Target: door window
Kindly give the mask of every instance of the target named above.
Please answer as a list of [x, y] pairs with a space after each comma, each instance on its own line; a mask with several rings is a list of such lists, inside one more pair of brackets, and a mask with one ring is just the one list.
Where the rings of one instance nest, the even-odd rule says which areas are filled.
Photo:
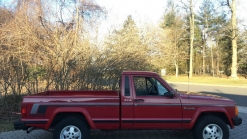
[[134, 81], [136, 96], [154, 95], [163, 95], [168, 92], [166, 88], [155, 78], [151, 77], [134, 77]]

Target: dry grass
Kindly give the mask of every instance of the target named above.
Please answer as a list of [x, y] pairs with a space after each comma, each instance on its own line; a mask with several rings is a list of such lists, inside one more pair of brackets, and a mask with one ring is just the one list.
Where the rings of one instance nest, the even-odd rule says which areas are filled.
[[17, 113], [20, 111], [20, 103], [22, 99], [22, 96], [13, 95], [9, 95], [5, 97], [0, 99], [0, 132], [11, 131], [9, 130], [14, 130], [13, 122], [18, 119], [20, 118], [20, 114]]
[[247, 79], [243, 78], [245, 77], [239, 76], [239, 79], [233, 79], [224, 77], [224, 78], [215, 77], [204, 75], [206, 76], [195, 76], [195, 75], [190, 79], [187, 78], [189, 77], [185, 75], [181, 75], [177, 78], [174, 76], [168, 76], [162, 77], [168, 82], [183, 82], [198, 83], [207, 84], [222, 85], [239, 86], [246, 86], [247, 88]]
[[15, 120], [0, 120], [0, 133], [3, 132], [10, 131], [14, 130], [14, 128], [13, 124]]
[[11, 116], [7, 117], [2, 117], [0, 120], [0, 133], [3, 132], [9, 131], [13, 131], [14, 130], [14, 126], [13, 124], [15, 121], [20, 119], [21, 115], [17, 114], [19, 115], [13, 113]]

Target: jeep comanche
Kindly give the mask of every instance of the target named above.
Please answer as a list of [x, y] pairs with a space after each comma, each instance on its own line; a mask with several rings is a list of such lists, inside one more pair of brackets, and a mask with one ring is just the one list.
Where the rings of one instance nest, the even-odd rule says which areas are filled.
[[21, 119], [15, 122], [14, 126], [16, 130], [26, 130], [30, 132], [34, 129], [41, 129], [53, 131], [53, 139], [86, 139], [90, 138], [90, 130], [109, 130], [160, 129], [187, 129], [192, 130], [194, 139], [229, 139], [229, 132], [228, 125], [231, 129], [242, 123], [242, 119], [238, 116], [238, 109], [235, 102], [232, 100], [218, 96], [204, 94], [183, 92], [179, 92], [175, 90], [156, 73], [152, 72], [136, 71], [125, 71], [121, 74], [121, 78], [119, 83], [120, 91], [47, 91], [24, 97], [21, 106]]

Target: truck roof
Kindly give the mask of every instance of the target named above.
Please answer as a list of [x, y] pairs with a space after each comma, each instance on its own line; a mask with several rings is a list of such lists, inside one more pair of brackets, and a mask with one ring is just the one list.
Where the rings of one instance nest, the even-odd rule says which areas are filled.
[[145, 71], [123, 71], [122, 74], [125, 75], [159, 75], [155, 72]]

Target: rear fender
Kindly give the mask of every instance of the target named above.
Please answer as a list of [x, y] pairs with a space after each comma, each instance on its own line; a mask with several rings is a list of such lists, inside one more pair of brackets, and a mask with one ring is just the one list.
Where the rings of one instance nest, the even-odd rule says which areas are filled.
[[88, 112], [85, 108], [80, 108], [76, 107], [78, 108], [72, 107], [59, 107], [61, 108], [57, 108], [50, 117], [50, 118], [47, 123], [45, 127], [45, 130], [48, 130], [51, 124], [55, 117], [58, 113], [71, 113], [69, 112], [74, 113], [79, 113], [83, 114], [86, 119], [88, 123], [91, 128], [92, 129], [96, 129], [96, 128], [89, 113]]

